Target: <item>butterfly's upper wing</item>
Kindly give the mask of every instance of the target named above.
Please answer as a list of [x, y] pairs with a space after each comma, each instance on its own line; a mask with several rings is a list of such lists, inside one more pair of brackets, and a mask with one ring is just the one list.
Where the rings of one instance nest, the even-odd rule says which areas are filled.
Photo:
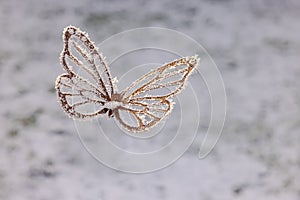
[[111, 100], [111, 96], [114, 91], [111, 76], [108, 67], [102, 55], [95, 46], [92, 41], [88, 38], [87, 34], [81, 31], [77, 28], [73, 26], [69, 26], [64, 29], [63, 36], [64, 46], [60, 58], [61, 64], [66, 73], [57, 77], [55, 88], [56, 88], [58, 97], [62, 107], [71, 117], [82, 118], [91, 117], [103, 112], [99, 109], [104, 103]]
[[[188, 76], [191, 74], [198, 64], [200, 59], [196, 56], [191, 57], [185, 57], [166, 64], [148, 73], [133, 83], [121, 93], [122, 99], [124, 106], [119, 107], [115, 112], [116, 118], [123, 127], [130, 131], [135, 132], [146, 130], [154, 126], [172, 111], [172, 97], [182, 91], [187, 81]], [[124, 116], [127, 115], [127, 122]]]

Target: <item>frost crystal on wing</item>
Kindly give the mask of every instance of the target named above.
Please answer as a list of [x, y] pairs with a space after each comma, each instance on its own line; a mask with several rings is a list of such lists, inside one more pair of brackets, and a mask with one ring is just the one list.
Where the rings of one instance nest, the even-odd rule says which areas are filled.
[[116, 77], [112, 79], [112, 83], [115, 90], [116, 91], [118, 91], [118, 89], [117, 85], [118, 81], [117, 77]]
[[109, 109], [114, 109], [118, 107], [123, 106], [123, 103], [122, 102], [114, 101], [109, 101], [105, 103], [104, 106], [105, 107]]

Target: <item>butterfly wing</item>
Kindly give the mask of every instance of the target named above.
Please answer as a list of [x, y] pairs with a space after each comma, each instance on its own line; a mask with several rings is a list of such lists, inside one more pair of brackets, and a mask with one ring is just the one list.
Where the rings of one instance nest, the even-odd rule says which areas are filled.
[[58, 97], [62, 107], [67, 114], [74, 118], [82, 118], [91, 117], [103, 113], [101, 107], [105, 102], [110, 101], [113, 92], [113, 86], [111, 76], [107, 65], [102, 55], [95, 46], [92, 41], [88, 38], [87, 34], [81, 31], [77, 28], [73, 26], [69, 26], [64, 29], [63, 36], [64, 46], [60, 58], [61, 64], [66, 73], [57, 77], [55, 88], [56, 88]]
[[[119, 107], [115, 112], [115, 117], [123, 127], [132, 132], [137, 132], [146, 130], [154, 126], [167, 116], [173, 108], [172, 97], [183, 90], [188, 78], [197, 66], [200, 59], [196, 56], [191, 57], [185, 57], [166, 64], [150, 72], [136, 81], [123, 91], [121, 94], [124, 104], [124, 106]], [[127, 121], [123, 116], [127, 115]]]

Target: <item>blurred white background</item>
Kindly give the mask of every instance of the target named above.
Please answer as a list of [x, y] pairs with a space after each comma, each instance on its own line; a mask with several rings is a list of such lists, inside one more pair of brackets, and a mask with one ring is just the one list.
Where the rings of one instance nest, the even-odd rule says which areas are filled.
[[[260, 1], [234, 0], [140, 1], [136, 0], [122, 1], [92, 1], [36, 1], [30, 0], [24, 1], [12, 0], [0, 2], [0, 22], [2, 34], [0, 38], [0, 81], [1, 85], [0, 100], [0, 199], [12, 200], [35, 199], [62, 199], [67, 200], [82, 199], [86, 200], [133, 199], [207, 200], [222, 199], [300, 199], [300, 108], [300, 78], [300, 37], [300, 3], [296, 0], [270, 0]], [[170, 28], [189, 35], [203, 45], [213, 57], [224, 79], [228, 100], [227, 118], [222, 137], [213, 152], [203, 160], [197, 160], [198, 144], [193, 145], [174, 165], [154, 173], [135, 175], [117, 172], [100, 164], [85, 151], [76, 134], [73, 121], [65, 115], [57, 102], [54, 86], [55, 78], [63, 72], [58, 60], [62, 47], [62, 31], [64, 27], [71, 24], [89, 32], [91, 38], [97, 44], [114, 34], [133, 28], [152, 26]]]

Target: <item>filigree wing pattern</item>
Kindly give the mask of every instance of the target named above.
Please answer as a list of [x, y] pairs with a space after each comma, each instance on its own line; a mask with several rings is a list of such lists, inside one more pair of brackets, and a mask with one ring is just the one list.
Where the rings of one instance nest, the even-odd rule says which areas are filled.
[[190, 74], [191, 74], [198, 64], [200, 59], [196, 56], [191, 57], [184, 57], [171, 62], [164, 65], [151, 71], [137, 80], [128, 87], [122, 93], [124, 100], [128, 102], [130, 101], [147, 99], [152, 98], [169, 98], [175, 95], [181, 91], [184, 87], [187, 79]]
[[147, 130], [159, 123], [161, 120], [171, 112], [173, 104], [172, 101], [162, 98], [164, 99], [148, 99], [144, 101], [138, 102], [130, 102], [125, 105], [118, 108], [115, 112], [115, 117], [118, 122], [126, 129], [131, 132], [139, 132]]
[[69, 26], [64, 29], [63, 35], [64, 47], [60, 58], [61, 64], [68, 74], [79, 74], [83, 78], [87, 80], [99, 88], [101, 88], [102, 92], [107, 96], [111, 96], [114, 91], [111, 77], [108, 65], [107, 65], [103, 56], [98, 49], [94, 44], [88, 37], [87, 33], [82, 32], [80, 29], [73, 26]]
[[68, 115], [73, 118], [77, 118], [84, 119], [89, 117], [93, 117], [99, 114], [105, 113], [102, 107], [107, 100], [107, 97], [103, 95], [101, 91], [97, 88], [85, 80], [80, 77], [73, 74], [62, 74], [57, 78], [56, 83], [56, 87], [58, 98], [60, 102], [61, 106]]
[[[183, 90], [188, 78], [199, 63], [199, 59], [196, 55], [192, 57], [185, 57], [166, 64], [150, 72], [136, 81], [123, 91], [121, 94], [123, 100], [124, 106], [119, 107], [115, 115], [120, 124], [130, 131], [135, 132], [146, 130], [156, 125], [170, 113], [173, 107], [172, 97]], [[123, 112], [127, 113], [127, 122], [125, 122], [126, 118], [122, 116]]]
[[146, 130], [155, 126], [170, 113], [173, 107], [172, 97], [183, 90], [188, 78], [192, 73], [198, 64], [200, 59], [196, 56], [190, 57], [184, 57], [163, 65], [151, 71], [134, 82], [121, 93], [116, 93], [112, 79], [107, 65], [104, 58], [92, 41], [88, 37], [88, 35], [77, 28], [73, 26], [69, 26], [64, 29], [63, 36], [64, 46], [60, 58], [61, 64], [66, 73], [57, 77], [55, 86], [60, 103], [65, 112], [71, 117], [82, 119], [93, 117], [108, 112], [108, 117], [115, 116], [117, 121], [126, 129], [132, 132], [138, 132]]
[[73, 26], [69, 26], [64, 29], [63, 36], [64, 46], [60, 58], [63, 69], [68, 73], [58, 76], [55, 86], [59, 100], [65, 112], [70, 116], [74, 118], [81, 118], [92, 117], [102, 113], [104, 111], [98, 110], [106, 102], [111, 100], [111, 96], [114, 90], [109, 69], [102, 55], [95, 46], [93, 42], [89, 39], [87, 34], [83, 32], [79, 29]]

